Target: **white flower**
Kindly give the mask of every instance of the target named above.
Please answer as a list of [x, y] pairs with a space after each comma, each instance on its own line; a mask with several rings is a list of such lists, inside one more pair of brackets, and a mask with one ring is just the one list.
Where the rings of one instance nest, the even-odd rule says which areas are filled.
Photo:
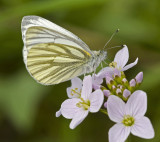
[[73, 129], [78, 125], [85, 119], [89, 112], [96, 113], [94, 112], [98, 112], [101, 107], [103, 103], [104, 97], [103, 92], [99, 89], [95, 91], [92, 94], [92, 78], [89, 74], [89, 76], [86, 76], [83, 81], [83, 85], [82, 89], [81, 96], [80, 98], [73, 98], [65, 100], [62, 104], [60, 109], [63, 116], [68, 119], [72, 119], [71, 123], [70, 124], [70, 128]]
[[101, 85], [103, 82], [103, 78], [99, 78], [96, 74], [93, 74], [92, 77], [92, 88], [95, 89], [93, 90], [100, 89]]
[[[71, 82], [71, 87], [69, 87], [67, 88], [67, 92], [68, 98], [80, 98], [81, 96], [82, 84], [82, 80], [80, 78], [76, 77], [72, 79]], [[59, 117], [61, 114], [61, 108], [60, 110], [56, 112], [56, 117]]]
[[136, 62], [131, 63], [128, 65], [126, 65], [128, 61], [129, 57], [129, 53], [128, 49], [126, 45], [123, 46], [125, 47], [116, 53], [118, 54], [116, 54], [114, 59], [113, 64], [115, 63], [116, 64], [115, 67], [116, 68], [123, 71], [128, 70], [130, 68], [131, 68], [137, 64], [138, 60], [138, 58], [134, 61]]
[[138, 58], [132, 63], [131, 63], [127, 65], [126, 65], [128, 61], [129, 57], [129, 53], [128, 49], [126, 45], [124, 45], [124, 48], [123, 48], [116, 53], [115, 57], [113, 62], [108, 65], [111, 67], [106, 67], [100, 71], [97, 75], [99, 78], [105, 78], [107, 76], [112, 76], [115, 70], [116, 68], [116, 70], [118, 69], [120, 71], [125, 71], [131, 68], [137, 64], [138, 60]]
[[71, 82], [71, 87], [68, 87], [67, 90], [67, 94], [69, 98], [80, 98], [81, 97], [80, 94], [81, 96], [82, 84], [82, 80], [80, 78], [76, 77], [72, 79]]
[[109, 118], [113, 121], [117, 123], [109, 130], [109, 142], [123, 142], [126, 140], [130, 133], [131, 133], [136, 136], [147, 139], [153, 138], [154, 136], [154, 130], [150, 121], [147, 117], [144, 116], [146, 112], [147, 108], [147, 97], [145, 92], [139, 90], [137, 91], [136, 91], [131, 95], [126, 104], [118, 97], [113, 95], [110, 96], [107, 102], [107, 107]]

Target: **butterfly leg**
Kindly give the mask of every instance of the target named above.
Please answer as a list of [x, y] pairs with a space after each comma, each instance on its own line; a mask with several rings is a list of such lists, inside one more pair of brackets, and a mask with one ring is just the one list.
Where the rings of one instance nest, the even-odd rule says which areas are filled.
[[94, 77], [94, 81], [95, 79], [96, 70], [95, 68], [93, 75]]
[[110, 65], [104, 61], [103, 61], [106, 65]]
[[103, 65], [101, 61], [101, 67], [103, 70]]

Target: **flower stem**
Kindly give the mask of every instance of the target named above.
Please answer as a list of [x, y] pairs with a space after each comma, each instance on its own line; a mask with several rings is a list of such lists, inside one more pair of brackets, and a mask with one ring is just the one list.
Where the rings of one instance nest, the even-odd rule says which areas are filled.
[[104, 109], [100, 109], [100, 113], [101, 112], [107, 115], [108, 117], [108, 112]]

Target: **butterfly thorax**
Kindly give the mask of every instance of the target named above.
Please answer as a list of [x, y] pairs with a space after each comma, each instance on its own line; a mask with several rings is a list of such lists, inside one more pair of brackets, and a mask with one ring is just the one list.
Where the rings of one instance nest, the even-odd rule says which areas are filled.
[[89, 64], [88, 63], [89, 66], [87, 68], [86, 73], [89, 73], [95, 71], [96, 69], [102, 61], [106, 59], [107, 55], [107, 52], [102, 50], [103, 51], [93, 51], [94, 55], [91, 60]]

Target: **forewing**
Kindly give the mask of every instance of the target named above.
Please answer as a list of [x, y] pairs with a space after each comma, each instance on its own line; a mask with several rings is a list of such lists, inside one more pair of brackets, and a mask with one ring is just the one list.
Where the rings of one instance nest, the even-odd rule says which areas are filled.
[[22, 20], [21, 28], [22, 30], [22, 37], [24, 44], [23, 54], [24, 58], [24, 62], [26, 63], [26, 60], [29, 49], [33, 47], [35, 45], [41, 43], [56, 43], [73, 46], [84, 50], [91, 54], [93, 57], [94, 55], [87, 45], [79, 38], [72, 33], [61, 27], [43, 18], [36, 16], [25, 16]]
[[48, 85], [57, 84], [61, 82], [63, 82], [80, 75], [85, 73], [85, 68], [87, 63], [91, 60], [92, 56], [89, 53], [82, 49], [72, 46], [59, 44], [53, 43], [40, 43], [42, 44], [37, 44], [35, 45], [29, 50], [27, 58], [27, 68], [32, 77], [40, 83], [43, 84]]

